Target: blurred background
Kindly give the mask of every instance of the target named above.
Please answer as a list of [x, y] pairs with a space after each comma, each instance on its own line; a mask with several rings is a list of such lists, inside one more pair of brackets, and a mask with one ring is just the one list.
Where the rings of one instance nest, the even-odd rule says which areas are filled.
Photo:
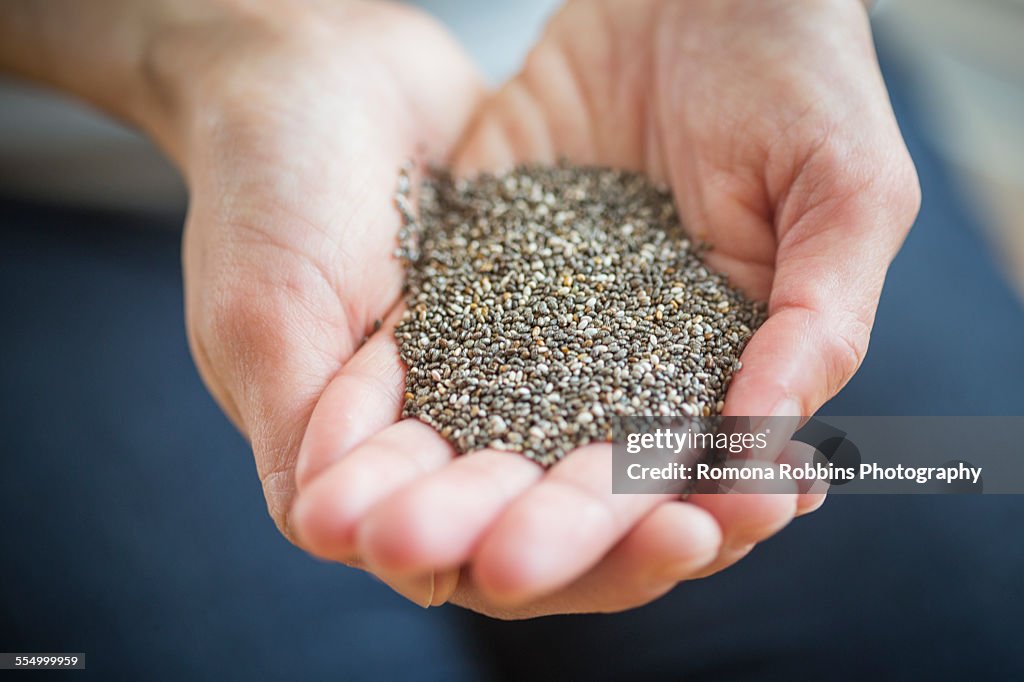
[[[1024, 125], [1024, 57], [1020, 48], [1024, 29], [1024, 0], [878, 0], [872, 15], [876, 32], [910, 71], [924, 111], [924, 133], [954, 168], [969, 195], [983, 213], [1000, 262], [1020, 293], [1024, 294]], [[143, 137], [58, 96], [0, 80], [0, 192], [88, 206], [180, 210], [186, 202], [185, 190], [175, 171]], [[443, 20], [475, 56], [492, 82], [497, 84], [515, 72], [523, 54], [558, 3], [554, 0], [524, 0], [480, 3], [461, 0], [421, 0], [417, 3]]]
[[[493, 622], [453, 607], [421, 612], [363, 573], [312, 560], [281, 538], [268, 518], [248, 447], [215, 406], [198, 379], [188, 352], [182, 318], [179, 242], [187, 195], [177, 174], [144, 138], [56, 95], [4, 81], [0, 89], [0, 448], [0, 651], [84, 651], [94, 679], [666, 679], [1024, 679], [1024, 659], [1019, 652], [1020, 604], [1024, 603], [1024, 549], [1016, 534], [1024, 521], [1024, 497], [836, 496], [715, 578], [685, 584], [650, 606], [621, 615], [557, 617], [524, 623]], [[873, 17], [881, 61], [899, 121], [921, 177], [924, 198], [920, 219], [889, 273], [867, 359], [857, 376], [824, 410], [825, 414], [952, 415], [1024, 414], [1024, 307], [1024, 24], [1024, 0], [880, 0]], [[422, 0], [459, 35], [495, 84], [512, 73], [557, 1]]]
[[999, 261], [1020, 294], [1024, 295], [1024, 110], [1024, 0], [883, 0], [876, 9], [875, 24], [879, 39], [886, 42], [906, 64], [915, 81], [925, 135], [953, 168], [983, 216]]

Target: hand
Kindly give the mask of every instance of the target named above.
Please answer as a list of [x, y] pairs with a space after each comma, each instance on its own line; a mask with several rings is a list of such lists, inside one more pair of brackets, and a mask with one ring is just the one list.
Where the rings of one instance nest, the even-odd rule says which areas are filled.
[[[201, 2], [212, 14], [188, 21], [176, 32], [167, 31], [150, 57], [150, 71], [174, 115], [155, 132], [185, 172], [192, 196], [183, 245], [187, 327], [195, 361], [212, 394], [251, 442], [271, 516], [286, 536], [296, 539], [288, 517], [295, 493], [295, 459], [313, 409], [331, 380], [350, 386], [358, 408], [333, 414], [328, 427], [338, 434], [331, 455], [339, 457], [396, 420], [404, 377], [393, 357], [374, 365], [386, 332], [375, 333], [398, 303], [404, 274], [394, 253], [399, 219], [393, 201], [400, 166], [414, 156], [444, 162], [484, 93], [475, 69], [443, 30], [424, 15], [398, 4], [356, 1], [320, 4], [268, 3], [244, 16], [220, 3]], [[305, 481], [317, 472], [307, 466]]]
[[[727, 399], [726, 413], [748, 415], [810, 415], [845, 383], [861, 362], [885, 270], [917, 212], [918, 192], [914, 171], [895, 124], [876, 65], [863, 6], [851, 0], [799, 3], [660, 2], [653, 0], [576, 0], [556, 16], [520, 74], [484, 105], [455, 160], [464, 171], [507, 166], [522, 160], [552, 162], [560, 158], [643, 170], [673, 187], [686, 228], [716, 246], [708, 260], [754, 297], [770, 300], [770, 319], [752, 340]], [[721, 570], [800, 513], [821, 504], [822, 496], [744, 495], [696, 497], [685, 503], [651, 496], [611, 496], [608, 448], [595, 447], [573, 454], [545, 475], [523, 458], [493, 451], [452, 459], [450, 447], [428, 429], [412, 421], [388, 427], [356, 448], [338, 416], [365, 414], [367, 375], [399, 375], [393, 342], [387, 334], [375, 336], [325, 391], [310, 422], [300, 461], [296, 522], [307, 545], [323, 556], [343, 559], [359, 556], [376, 572], [402, 583], [424, 603], [451, 600], [508, 617], [554, 612], [622, 609], [648, 601], [682, 580]], [[397, 380], [390, 390], [397, 403], [401, 390]], [[378, 414], [381, 427], [395, 414]]]
[[[330, 382], [354, 389], [352, 411], [333, 413], [324, 428], [337, 435], [326, 457], [339, 457], [397, 420], [404, 379], [388, 331], [375, 332], [399, 302], [403, 273], [394, 253], [399, 219], [393, 205], [398, 169], [411, 158], [445, 162], [484, 94], [478, 75], [458, 46], [436, 23], [408, 6], [376, 0], [305, 2], [212, 0], [96, 0], [92, 2], [0, 3], [0, 69], [68, 91], [146, 131], [179, 166], [190, 189], [190, 203], [183, 248], [187, 334], [200, 374], [221, 407], [251, 442], [271, 517], [286, 537], [297, 539], [288, 517], [296, 492], [296, 458], [311, 412]], [[310, 462], [300, 479], [309, 482], [327, 462]], [[402, 449], [416, 449], [415, 438]]]

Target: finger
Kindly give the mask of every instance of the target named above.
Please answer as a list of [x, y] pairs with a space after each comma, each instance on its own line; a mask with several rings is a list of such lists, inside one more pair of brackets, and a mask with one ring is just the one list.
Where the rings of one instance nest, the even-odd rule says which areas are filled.
[[797, 517], [817, 511], [823, 505], [827, 498], [827, 493], [803, 493], [798, 496], [796, 515]]
[[[758, 481], [741, 481], [728, 492], [690, 495], [688, 501], [706, 510], [716, 519], [723, 533], [723, 542], [719, 558], [709, 567], [702, 571], [702, 576], [709, 575], [734, 563], [744, 556], [755, 544], [769, 538], [787, 525], [795, 516], [812, 511], [823, 502], [823, 494], [818, 492], [798, 493], [797, 482], [781, 481], [765, 482], [765, 487], [774, 490], [768, 493], [757, 493]], [[802, 458], [806, 454], [801, 447], [803, 443], [788, 442], [779, 457], [779, 463]], [[793, 492], [780, 492], [782, 483]]]
[[302, 546], [312, 553], [326, 559], [345, 561], [354, 556], [357, 524], [374, 504], [416, 479], [442, 467], [450, 461], [454, 453], [450, 445], [430, 427], [415, 420], [404, 420], [373, 436], [332, 465], [304, 488], [297, 499], [292, 512], [292, 523]]
[[497, 603], [520, 603], [534, 599], [568, 584], [591, 568], [647, 512], [671, 496], [612, 494], [611, 446], [595, 445], [576, 450], [554, 467], [542, 480], [518, 498], [505, 510], [482, 540], [473, 562], [473, 579], [488, 598]]
[[789, 493], [755, 493], [731, 492], [714, 494], [697, 494], [689, 497], [688, 501], [711, 514], [718, 523], [723, 535], [723, 544], [726, 549], [734, 548], [762, 541], [779, 531], [793, 519], [797, 509], [797, 495]]
[[722, 571], [737, 563], [748, 555], [754, 548], [757, 545], [753, 543], [736, 547], [731, 547], [722, 551], [716, 559], [711, 563], [691, 576], [691, 579], [699, 579], [713, 575]]
[[[817, 510], [824, 502], [829, 485], [827, 480], [816, 478], [809, 478], [796, 481], [798, 488], [796, 517]], [[779, 462], [788, 464], [794, 469], [808, 465], [814, 465], [817, 451], [813, 446], [800, 441], [792, 440], [786, 444], [779, 456]]]
[[681, 581], [688, 579], [716, 559], [721, 548], [722, 536], [718, 524], [708, 512], [687, 502], [671, 501], [658, 506], [639, 522], [619, 544], [593, 569], [562, 593], [550, 598], [549, 604], [563, 610], [619, 611], [642, 605], [664, 594]]
[[645, 517], [591, 570], [563, 590], [520, 607], [496, 607], [488, 602], [469, 576], [465, 576], [451, 598], [453, 602], [504, 618], [526, 618], [558, 613], [612, 612], [640, 606], [664, 594], [679, 582], [699, 573], [703, 567], [718, 557], [721, 535], [717, 523], [707, 512], [685, 502], [673, 501], [659, 505]]
[[777, 474], [774, 478], [728, 481], [728, 490], [720, 485], [720, 492], [692, 494], [688, 501], [706, 510], [714, 516], [723, 532], [723, 553], [744, 545], [758, 542], [772, 535], [790, 522], [796, 512], [798, 501], [798, 486], [796, 482], [779, 474], [779, 466], [785, 459], [787, 451], [793, 452], [791, 437], [799, 425], [799, 419], [793, 415], [763, 421], [753, 430], [766, 432], [765, 446], [748, 453], [751, 458], [725, 462], [725, 470], [751, 463], [759, 469], [769, 468]]
[[[454, 157], [455, 170], [460, 176], [482, 170], [502, 171], [519, 162], [551, 163], [564, 158], [581, 165], [597, 164], [634, 170], [646, 169], [655, 181], [664, 179], [658, 134], [644, 114], [644, 85], [649, 80], [643, 60], [607, 60], [619, 41], [643, 40], [650, 23], [646, 12], [637, 11], [620, 18], [612, 32], [601, 12], [594, 12], [584, 4], [565, 3], [525, 60], [522, 69], [481, 107]], [[575, 40], [573, 34], [588, 35], [588, 40]], [[588, 64], [603, 64], [599, 69], [584, 68]]]
[[479, 539], [506, 506], [543, 476], [543, 470], [536, 464], [516, 453], [485, 450], [459, 457], [443, 468], [413, 483], [375, 506], [360, 525], [357, 541], [359, 554], [375, 572], [397, 575], [415, 574], [455, 567], [467, 561]]
[[735, 464], [751, 464], [760, 468], [770, 466], [776, 475], [776, 481], [757, 481], [746, 484], [748, 488], [753, 484], [764, 490], [748, 490], [747, 492], [768, 492], [772, 493], [789, 492], [796, 493], [797, 516], [820, 507], [829, 484], [827, 479], [817, 477], [816, 472], [820, 471], [816, 458], [818, 451], [812, 446], [798, 440], [791, 440], [800, 425], [800, 419], [796, 417], [788, 418], [777, 417], [769, 420], [763, 420], [755, 430], [765, 432], [765, 447], [751, 450]]
[[405, 371], [401, 364], [393, 327], [401, 317], [404, 307], [399, 307], [390, 314], [379, 330], [367, 340], [329, 383], [314, 408], [299, 450], [295, 472], [296, 484], [300, 491], [319, 474], [366, 439], [399, 419], [403, 397]]
[[520, 80], [516, 79], [505, 86], [484, 105], [453, 158], [453, 167], [457, 175], [469, 176], [482, 171], [497, 172], [508, 170], [518, 162], [527, 159], [534, 161], [552, 163], [555, 159], [547, 124], [544, 113], [539, 104]]
[[[691, 495], [687, 501], [705, 510], [714, 517], [722, 532], [723, 540], [718, 557], [696, 577], [706, 577], [731, 565], [747, 554], [753, 546], [773, 535], [786, 526], [796, 515], [800, 496], [793, 492], [758, 493], [756, 481], [740, 481], [730, 492]], [[773, 482], [770, 487], [777, 488], [778, 482]]]

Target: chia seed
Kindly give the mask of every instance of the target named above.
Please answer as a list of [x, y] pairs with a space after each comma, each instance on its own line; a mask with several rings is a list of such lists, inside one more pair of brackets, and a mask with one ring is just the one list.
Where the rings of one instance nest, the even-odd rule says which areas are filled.
[[704, 247], [691, 241], [683, 231], [670, 193], [638, 174], [614, 169], [562, 166], [522, 166], [502, 175], [482, 175], [472, 180], [457, 180], [445, 171], [433, 171], [418, 188], [418, 217], [412, 209], [409, 173], [403, 168], [395, 201], [403, 220], [396, 254], [406, 263], [405, 314], [395, 330], [401, 357], [408, 369], [403, 414], [433, 426], [461, 453], [488, 447], [520, 453], [547, 467], [579, 446], [611, 439], [613, 418], [643, 415], [718, 415], [744, 346], [765, 317], [764, 305], [749, 300], [703, 262]]

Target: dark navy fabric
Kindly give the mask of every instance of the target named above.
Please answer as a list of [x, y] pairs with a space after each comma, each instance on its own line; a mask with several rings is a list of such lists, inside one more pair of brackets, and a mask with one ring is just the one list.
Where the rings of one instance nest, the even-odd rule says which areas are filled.
[[[250, 453], [205, 392], [189, 359], [183, 327], [177, 227], [182, 217], [102, 214], [0, 201], [0, 453], [0, 651], [86, 651], [89, 679], [209, 679], [783, 679], [1022, 679], [1024, 667], [1018, 646], [1024, 593], [1023, 498], [836, 497], [718, 576], [681, 586], [661, 601], [622, 615], [556, 617], [517, 623], [496, 622], [451, 607], [422, 612], [361, 572], [314, 561], [281, 539], [266, 514]], [[889, 73], [896, 106], [921, 176], [925, 200], [918, 225], [891, 270], [867, 361], [853, 382], [825, 409], [832, 414], [1024, 414], [1024, 312], [994, 268], [972, 212], [944, 168], [918, 134], [899, 73]]]

